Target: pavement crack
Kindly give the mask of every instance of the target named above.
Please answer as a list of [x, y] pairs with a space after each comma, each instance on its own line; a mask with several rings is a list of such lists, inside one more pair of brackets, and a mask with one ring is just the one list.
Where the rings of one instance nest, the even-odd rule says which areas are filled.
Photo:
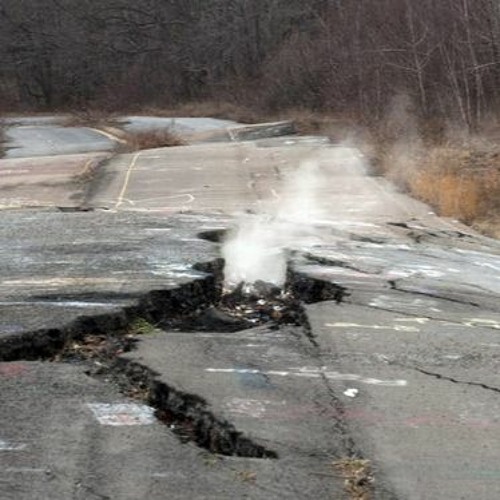
[[389, 280], [388, 283], [391, 290], [397, 291], [403, 293], [414, 295], [423, 296], [440, 300], [476, 307], [480, 308], [480, 304], [470, 301], [450, 298], [450, 297], [443, 296], [437, 293], [427, 292], [415, 290], [408, 290], [400, 287], [397, 280]]
[[307, 261], [311, 263], [332, 267], [336, 267], [353, 271], [364, 274], [380, 274], [380, 272], [375, 272], [371, 270], [362, 269], [346, 262], [341, 260], [332, 259], [323, 257], [309, 253], [304, 254], [304, 256]]
[[344, 450], [344, 456], [359, 457], [362, 455], [355, 442], [348, 427], [347, 420], [343, 403], [337, 395], [329, 380], [323, 372], [321, 375], [321, 379], [330, 399], [330, 405], [334, 410], [336, 415], [339, 415], [335, 419], [334, 426], [341, 436]]
[[401, 367], [414, 370], [425, 375], [435, 378], [439, 380], [443, 380], [451, 382], [457, 384], [471, 386], [480, 387], [480, 388], [498, 393], [500, 393], [500, 388], [494, 387], [483, 383], [477, 382], [473, 382], [461, 380], [438, 373], [429, 371], [418, 367], [413, 367], [402, 365], [400, 365]]
[[328, 301], [334, 301], [340, 305], [349, 294], [346, 288], [338, 284], [324, 280], [313, 278], [304, 273], [293, 270], [289, 270], [287, 280], [287, 284], [291, 289], [295, 296], [299, 297], [301, 301], [307, 304]]
[[407, 310], [401, 310], [397, 308], [383, 307], [375, 305], [367, 304], [360, 301], [350, 300], [349, 304], [359, 307], [362, 307], [368, 309], [373, 309], [379, 311], [387, 312], [392, 314], [396, 314], [403, 317], [420, 319], [424, 319], [440, 323], [452, 324], [454, 325], [461, 326], [465, 325], [463, 323], [454, 319], [450, 317], [435, 317], [428, 314], [419, 313], [415, 313]]
[[[222, 294], [222, 278], [223, 260], [218, 260], [193, 266], [195, 270], [205, 272], [204, 276], [172, 289], [150, 291], [133, 303], [111, 313], [83, 316], [74, 322], [57, 329], [32, 332], [19, 336], [11, 343], [1, 342], [0, 360], [34, 359], [55, 362], [81, 363], [87, 367], [86, 374], [103, 382], [116, 384], [125, 396], [139, 400], [155, 408], [158, 420], [163, 423], [184, 442], [194, 442], [200, 447], [221, 455], [254, 458], [278, 458], [277, 453], [243, 435], [232, 424], [216, 414], [205, 399], [195, 394], [186, 393], [164, 380], [147, 367], [126, 358], [122, 354], [131, 351], [142, 335], [153, 333], [159, 324], [181, 331], [204, 331], [215, 324], [222, 330], [235, 331], [262, 324], [274, 329], [291, 324], [301, 325], [315, 347], [319, 347], [313, 336], [304, 304], [327, 300], [342, 301], [344, 289], [324, 281], [316, 280], [291, 271], [287, 289], [274, 296], [277, 292], [263, 282], [255, 289], [263, 292], [262, 298], [236, 293], [229, 297]], [[242, 320], [241, 324], [234, 325], [234, 318]]]
[[112, 178], [118, 176], [118, 173], [113, 173], [106, 168], [113, 159], [116, 158], [116, 153], [114, 153], [93, 164], [91, 168], [86, 170], [84, 173], [74, 179], [74, 181], [81, 185], [81, 191], [79, 194], [79, 198], [80, 206], [85, 208], [91, 205], [91, 201], [103, 186], [110, 183]]
[[123, 393], [136, 396], [155, 409], [158, 420], [168, 427], [183, 443], [192, 442], [212, 453], [228, 456], [262, 459], [278, 459], [277, 453], [245, 436], [226, 420], [217, 416], [211, 409], [207, 401], [199, 395], [187, 393], [162, 380], [158, 379], [157, 374], [147, 367], [134, 361], [119, 357], [113, 364], [100, 372], [97, 376], [111, 377], [118, 385]]

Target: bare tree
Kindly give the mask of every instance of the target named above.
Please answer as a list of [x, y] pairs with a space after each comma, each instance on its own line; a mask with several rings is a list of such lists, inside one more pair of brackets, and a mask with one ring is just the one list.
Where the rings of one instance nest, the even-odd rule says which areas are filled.
[[418, 110], [424, 116], [458, 116], [467, 127], [473, 127], [498, 106], [500, 97], [500, 5], [497, 0], [420, 0], [361, 0], [354, 2], [330, 0], [146, 0], [139, 2], [123, 0], [2, 0], [0, 7], [0, 106], [49, 108], [92, 105], [97, 102], [115, 107], [146, 104], [165, 104], [216, 97], [277, 108], [290, 106], [347, 111], [371, 119], [378, 119], [395, 94], [404, 93], [414, 99]]

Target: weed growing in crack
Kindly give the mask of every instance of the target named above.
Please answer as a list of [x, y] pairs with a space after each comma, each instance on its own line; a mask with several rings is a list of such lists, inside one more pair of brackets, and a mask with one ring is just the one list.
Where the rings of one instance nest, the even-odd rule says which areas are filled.
[[222, 458], [217, 455], [213, 454], [206, 454], [204, 455], [203, 456], [203, 460], [204, 464], [208, 467], [214, 467], [220, 463]]
[[257, 474], [255, 472], [251, 471], [241, 471], [236, 474], [238, 479], [242, 482], [247, 483], [251, 483], [255, 482], [257, 478]]
[[156, 329], [155, 325], [152, 324], [144, 318], [138, 317], [133, 320], [129, 326], [128, 330], [131, 335], [149, 335], [153, 333]]
[[352, 500], [369, 500], [371, 496], [372, 487], [374, 479], [372, 473], [371, 461], [357, 458], [348, 458], [334, 462], [333, 466], [335, 470], [344, 480], [344, 487], [346, 492]]

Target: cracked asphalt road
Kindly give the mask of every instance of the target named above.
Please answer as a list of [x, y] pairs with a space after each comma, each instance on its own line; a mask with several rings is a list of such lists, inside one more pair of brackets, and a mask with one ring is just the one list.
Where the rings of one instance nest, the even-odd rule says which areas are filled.
[[[370, 177], [359, 151], [329, 144], [322, 139], [278, 138], [239, 143], [198, 145], [121, 156], [103, 165], [84, 195], [86, 213], [22, 209], [2, 212], [0, 263], [0, 388], [3, 400], [0, 415], [0, 496], [11, 499], [264, 498], [343, 498], [343, 480], [334, 473], [333, 461], [359, 456], [372, 461], [375, 479], [372, 498], [447, 499], [500, 497], [498, 373], [500, 316], [500, 243], [480, 236], [453, 221], [438, 218], [425, 206], [397, 192], [385, 180]], [[185, 332], [168, 328], [162, 321], [182, 311], [193, 311], [210, 301], [217, 291], [218, 245], [199, 238], [199, 234], [232, 226], [234, 212], [266, 210], [301, 192], [283, 188], [286, 179], [304, 160], [315, 160], [321, 173], [313, 219], [295, 223], [294, 238], [287, 240], [291, 270], [316, 284], [331, 283], [344, 290], [342, 301], [307, 304], [305, 324], [274, 329], [264, 326], [239, 332], [219, 331]], [[152, 326], [136, 338], [133, 351], [117, 354], [121, 370], [133, 383], [142, 383], [154, 395], [142, 402], [125, 392], [115, 372], [90, 377], [102, 361], [63, 363], [56, 358], [63, 345], [81, 342], [81, 335], [127, 331], [138, 316]], [[228, 438], [277, 453], [277, 460], [209, 454], [210, 442]], [[175, 418], [163, 424], [153, 417], [148, 403], [161, 401]], [[173, 432], [178, 425], [198, 437], [183, 445]]]

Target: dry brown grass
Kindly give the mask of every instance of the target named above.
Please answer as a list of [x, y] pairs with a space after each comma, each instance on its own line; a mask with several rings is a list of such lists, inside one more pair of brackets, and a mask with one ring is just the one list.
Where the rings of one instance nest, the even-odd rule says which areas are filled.
[[374, 132], [374, 138], [371, 142], [372, 159], [375, 172], [385, 176], [415, 197], [431, 205], [439, 215], [454, 218], [472, 226], [484, 233], [493, 236], [500, 236], [500, 229], [497, 223], [500, 218], [500, 147], [483, 136], [473, 138], [455, 135], [452, 139], [436, 123], [424, 126], [422, 134], [416, 139], [418, 143], [393, 137], [388, 137], [382, 133]]
[[169, 129], [157, 130], [149, 130], [134, 132], [125, 131], [121, 128], [123, 124], [120, 121], [120, 116], [105, 111], [92, 108], [81, 111], [74, 112], [70, 118], [64, 122], [66, 127], [86, 127], [100, 129], [116, 137], [121, 143], [117, 147], [117, 152], [122, 153], [155, 148], [178, 146], [185, 144], [183, 140]]
[[344, 480], [344, 487], [347, 493], [352, 500], [369, 500], [371, 496], [373, 481], [372, 469], [370, 461], [361, 459], [351, 458], [353, 459], [345, 459], [334, 462], [333, 465], [335, 470]]
[[120, 136], [126, 142], [119, 147], [120, 152], [127, 152], [158, 148], [180, 146], [186, 143], [179, 136], [167, 129], [163, 130], [156, 130], [136, 132], [125, 132]]
[[427, 154], [422, 160], [420, 167], [409, 179], [409, 187], [411, 194], [435, 207], [438, 213], [443, 216], [456, 218], [468, 224], [474, 224], [497, 214], [500, 208], [500, 155], [493, 150], [487, 151], [471, 148], [455, 148], [437, 147], [429, 150]]

